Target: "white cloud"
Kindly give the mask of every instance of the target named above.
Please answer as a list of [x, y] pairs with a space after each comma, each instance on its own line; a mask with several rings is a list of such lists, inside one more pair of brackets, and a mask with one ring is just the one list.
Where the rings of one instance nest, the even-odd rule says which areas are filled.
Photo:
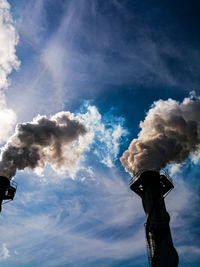
[[[71, 178], [76, 178], [79, 171], [86, 173], [86, 175], [91, 176], [91, 169], [90, 162], [88, 162], [88, 159], [92, 154], [96, 156], [99, 161], [105, 165], [110, 168], [114, 167], [114, 163], [118, 155], [122, 137], [126, 136], [127, 132], [123, 127], [123, 122], [122, 118], [113, 117], [104, 120], [104, 116], [102, 116], [96, 106], [87, 104], [84, 106], [85, 110], [80, 113], [76, 114], [76, 117], [82, 121], [88, 132], [84, 135], [79, 137], [76, 143], [71, 147], [65, 151], [66, 158], [71, 158], [73, 161], [73, 155], [79, 155], [78, 159], [75, 165], [71, 165], [67, 170]], [[58, 170], [54, 169], [60, 174], [65, 173], [66, 170], [61, 168]]]
[[173, 177], [174, 175], [179, 173], [181, 170], [182, 164], [173, 164], [169, 166], [168, 165], [169, 171], [169, 175]]
[[10, 257], [10, 253], [7, 247], [7, 244], [5, 243], [3, 243], [2, 246], [0, 253], [0, 261], [8, 259]]
[[17, 45], [18, 41], [18, 36], [14, 26], [12, 18], [10, 14], [10, 6], [6, 0], [1, 0], [0, 3], [0, 56], [0, 89], [4, 89], [8, 87], [9, 83], [7, 75], [10, 74], [13, 68], [17, 69], [19, 66], [19, 60], [17, 59], [15, 47]]
[[108, 118], [104, 119], [95, 106], [86, 105], [87, 110], [84, 114], [80, 113], [78, 115], [79, 118], [84, 121], [84, 124], [88, 130], [88, 135], [82, 137], [84, 143], [90, 146], [90, 150], [97, 156], [102, 163], [109, 167], [114, 167], [114, 162], [117, 158], [122, 137], [127, 136], [127, 131], [123, 127], [123, 119], [120, 117], [116, 117]]
[[12, 131], [14, 126], [16, 123], [16, 116], [15, 112], [11, 109], [7, 107], [4, 95], [1, 92], [0, 94], [0, 144], [6, 142]]
[[15, 47], [18, 42], [18, 37], [12, 18], [10, 14], [10, 6], [6, 0], [0, 0], [0, 91], [0, 144], [6, 141], [11, 133], [16, 122], [16, 116], [15, 112], [11, 109], [7, 107], [6, 98], [5, 100], [4, 90], [8, 87], [10, 82], [7, 76], [12, 72], [13, 68], [16, 69], [19, 67], [20, 63], [16, 55]]

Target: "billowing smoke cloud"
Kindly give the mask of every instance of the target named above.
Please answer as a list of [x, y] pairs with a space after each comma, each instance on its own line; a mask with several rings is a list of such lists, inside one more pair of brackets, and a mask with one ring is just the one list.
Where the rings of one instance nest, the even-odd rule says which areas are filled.
[[167, 164], [180, 163], [186, 160], [191, 153], [199, 160], [200, 154], [200, 97], [195, 96], [193, 92], [189, 97], [184, 99], [182, 103], [169, 99], [166, 101], [160, 100], [154, 103], [148, 112], [144, 121], [139, 123], [141, 130], [138, 135], [138, 139], [133, 139], [128, 149], [124, 153], [121, 158], [122, 163], [125, 168], [131, 175], [135, 175], [141, 169], [163, 169]]
[[47, 161], [54, 167], [67, 169], [75, 165], [79, 159], [82, 151], [79, 144], [79, 137], [83, 136], [87, 131], [82, 123], [79, 119], [75, 118], [73, 114], [69, 112], [59, 112], [50, 118], [50, 119], [45, 116], [39, 116], [34, 119], [33, 122], [18, 124], [14, 135], [9, 140], [3, 149], [1, 154], [0, 171], [0, 175], [6, 176], [8, 178], [12, 178], [15, 174], [17, 169], [22, 170], [27, 167], [34, 169], [38, 167], [42, 169]]

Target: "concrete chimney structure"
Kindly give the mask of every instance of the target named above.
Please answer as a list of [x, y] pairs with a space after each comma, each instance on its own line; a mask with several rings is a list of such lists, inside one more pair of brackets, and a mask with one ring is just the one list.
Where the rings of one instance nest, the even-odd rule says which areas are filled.
[[158, 171], [146, 170], [148, 171], [142, 171], [138, 174], [136, 178], [130, 181], [130, 189], [140, 196], [142, 199], [143, 206], [146, 216], [146, 222], [145, 226], [147, 243], [148, 250], [149, 262], [150, 267], [178, 267], [178, 255], [173, 245], [169, 224], [170, 220], [170, 216], [166, 210], [164, 198], [174, 187], [172, 181], [169, 176], [165, 173], [162, 174]]

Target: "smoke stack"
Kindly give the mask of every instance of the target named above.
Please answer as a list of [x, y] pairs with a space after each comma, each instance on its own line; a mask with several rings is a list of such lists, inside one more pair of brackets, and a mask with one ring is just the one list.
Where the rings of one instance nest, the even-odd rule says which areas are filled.
[[[10, 182], [9, 179], [3, 176], [0, 176], [0, 213], [2, 209], [2, 204], [9, 202], [9, 201], [13, 200], [16, 192], [17, 187], [17, 183], [13, 181]], [[4, 203], [3, 202], [4, 200]]]
[[166, 173], [152, 170], [145, 171], [141, 171], [137, 174], [135, 179], [132, 178], [130, 182], [130, 189], [140, 196], [142, 199], [143, 206], [146, 216], [146, 222], [145, 226], [147, 243], [149, 260], [149, 266], [154, 267], [178, 267], [178, 255], [173, 245], [169, 224], [170, 218], [165, 206], [164, 198], [174, 187], [171, 179]]

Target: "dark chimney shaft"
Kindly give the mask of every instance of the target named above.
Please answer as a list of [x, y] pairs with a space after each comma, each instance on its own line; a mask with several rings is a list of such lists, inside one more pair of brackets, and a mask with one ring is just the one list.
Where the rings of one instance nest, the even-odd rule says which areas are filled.
[[151, 267], [178, 267], [178, 255], [173, 245], [170, 229], [169, 225], [170, 217], [166, 210], [164, 199], [164, 197], [172, 188], [173, 190], [173, 185], [169, 178], [165, 175], [161, 174], [157, 171], [150, 171], [142, 171], [138, 178], [131, 182], [130, 189], [136, 193], [141, 197], [147, 221], [146, 222], [146, 235], [148, 246], [149, 258], [149, 262]]
[[6, 201], [5, 203], [9, 201], [13, 200], [16, 192], [17, 187], [17, 183], [13, 181], [10, 182], [9, 179], [3, 176], [0, 176], [0, 211], [1, 213], [2, 205], [4, 200]]

